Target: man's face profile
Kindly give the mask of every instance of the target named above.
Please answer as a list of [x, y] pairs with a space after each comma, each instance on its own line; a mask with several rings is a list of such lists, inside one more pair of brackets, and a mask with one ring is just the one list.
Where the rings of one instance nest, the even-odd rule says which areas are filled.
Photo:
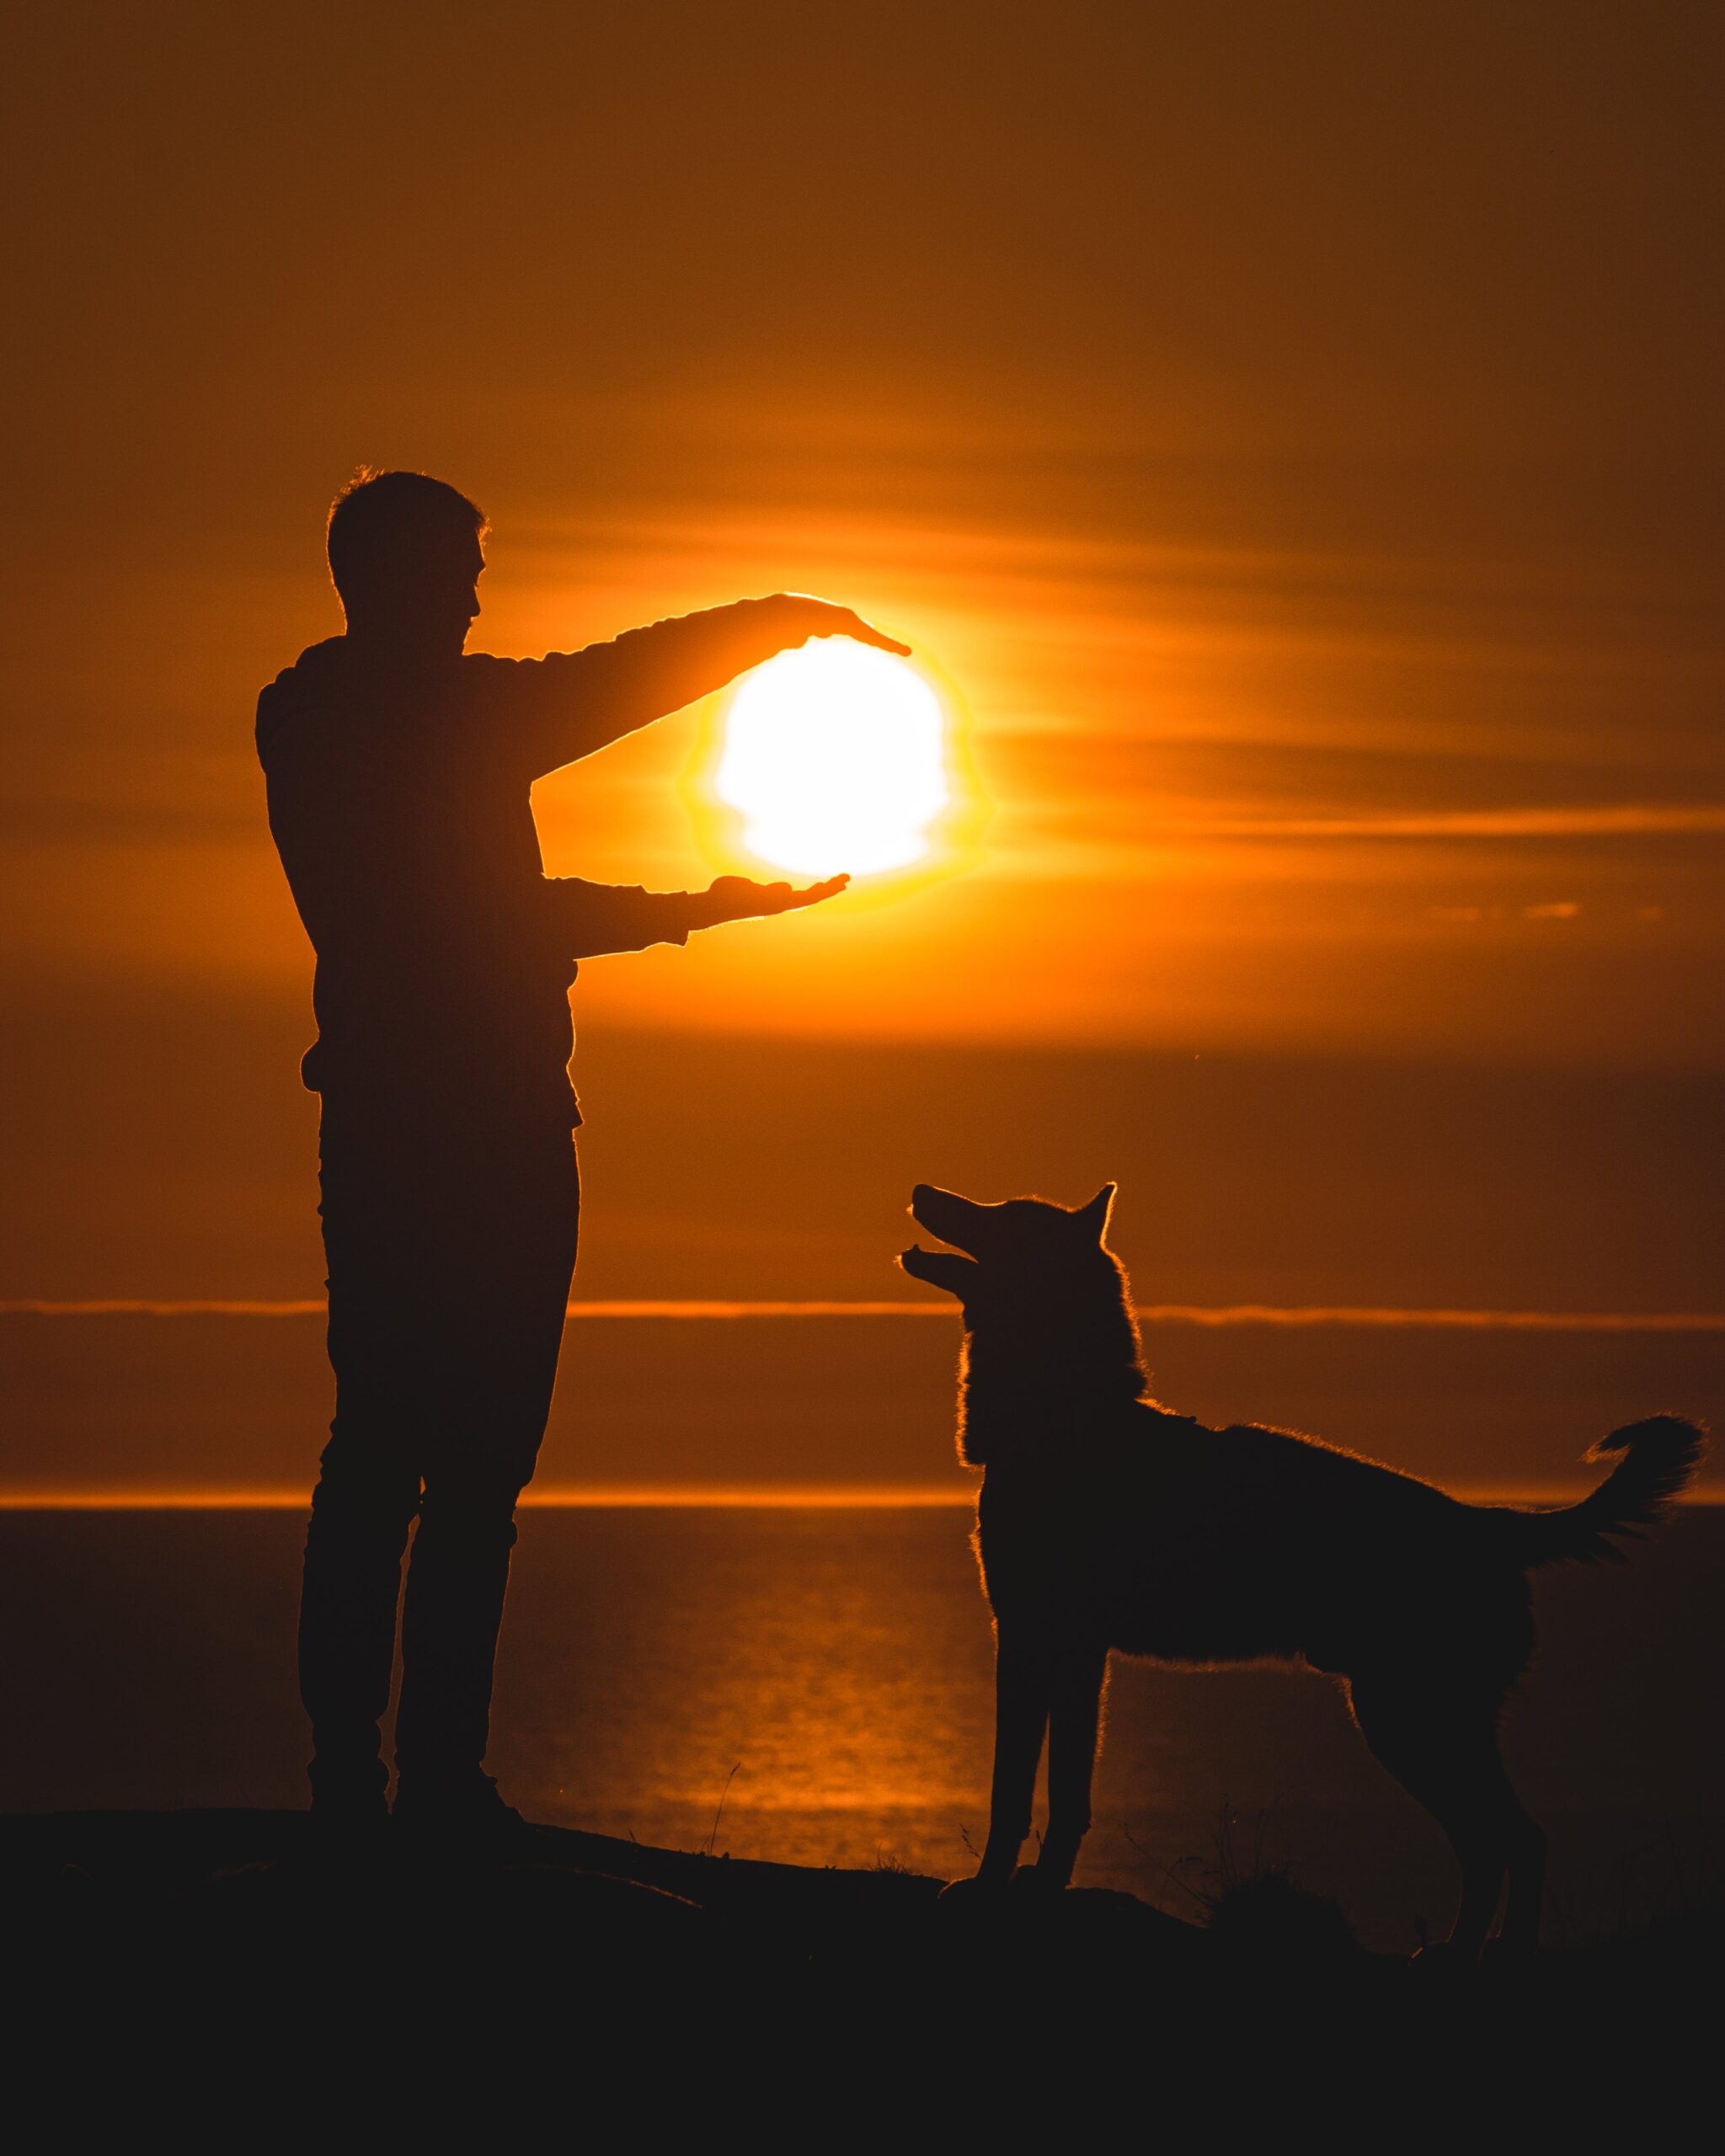
[[447, 645], [454, 654], [461, 652], [472, 622], [482, 611], [478, 583], [485, 568], [483, 544], [477, 535], [462, 534], [428, 558], [421, 588], [426, 643]]
[[376, 636], [425, 652], [452, 656], [461, 654], [472, 622], [481, 611], [478, 585], [485, 564], [482, 542], [473, 533], [428, 534], [420, 543], [407, 547], [378, 566], [378, 573], [349, 610], [350, 632]]

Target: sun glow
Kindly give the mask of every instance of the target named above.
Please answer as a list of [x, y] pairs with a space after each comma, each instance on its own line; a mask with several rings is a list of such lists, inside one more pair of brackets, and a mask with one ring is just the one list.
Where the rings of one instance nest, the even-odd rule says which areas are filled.
[[945, 719], [940, 698], [915, 668], [889, 654], [838, 638], [782, 654], [752, 672], [737, 688], [726, 714], [723, 748], [711, 782], [718, 798], [742, 817], [741, 842], [752, 855], [798, 875], [822, 876], [844, 871], [867, 877], [920, 862], [930, 851], [932, 827], [949, 805]]

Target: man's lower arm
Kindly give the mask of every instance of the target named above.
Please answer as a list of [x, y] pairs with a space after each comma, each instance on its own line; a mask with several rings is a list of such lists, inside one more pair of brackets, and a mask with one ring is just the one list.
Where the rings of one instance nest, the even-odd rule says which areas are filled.
[[642, 950], [659, 942], [683, 943], [698, 923], [694, 895], [686, 892], [654, 893], [639, 887], [610, 887], [571, 878], [547, 878], [547, 887], [569, 957], [575, 959]]

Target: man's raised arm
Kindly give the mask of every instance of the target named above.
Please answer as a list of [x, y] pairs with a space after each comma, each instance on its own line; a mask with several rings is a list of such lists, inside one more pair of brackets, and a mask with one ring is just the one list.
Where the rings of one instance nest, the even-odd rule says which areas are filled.
[[497, 723], [510, 729], [533, 777], [554, 770], [728, 685], [738, 674], [814, 638], [843, 636], [902, 656], [909, 647], [882, 633], [849, 609], [800, 594], [778, 594], [659, 622], [577, 652], [525, 661], [477, 657], [464, 663], [483, 670]]

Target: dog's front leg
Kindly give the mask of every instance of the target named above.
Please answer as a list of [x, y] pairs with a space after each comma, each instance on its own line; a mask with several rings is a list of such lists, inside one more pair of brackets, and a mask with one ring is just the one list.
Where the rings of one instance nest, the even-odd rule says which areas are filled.
[[1033, 1633], [1001, 1623], [998, 1627], [996, 1681], [996, 1713], [990, 1828], [978, 1879], [981, 1883], [1004, 1885], [1013, 1876], [1021, 1848], [1030, 1831], [1036, 1775], [1049, 1718], [1050, 1662], [1045, 1642]]
[[1053, 1667], [1049, 1694], [1048, 1832], [1036, 1867], [1038, 1883], [1061, 1888], [1069, 1883], [1091, 1819], [1091, 1796], [1107, 1670], [1108, 1646], [1087, 1642], [1062, 1642]]

